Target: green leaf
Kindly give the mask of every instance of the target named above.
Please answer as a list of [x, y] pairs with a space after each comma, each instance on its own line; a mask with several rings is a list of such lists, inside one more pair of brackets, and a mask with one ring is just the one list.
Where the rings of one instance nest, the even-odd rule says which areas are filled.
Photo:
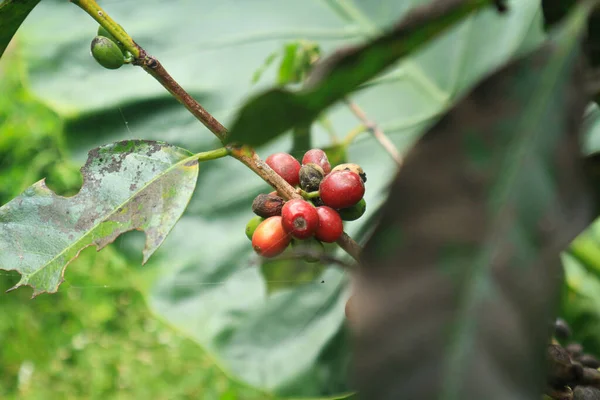
[[279, 86], [285, 86], [291, 84], [303, 83], [310, 71], [314, 67], [314, 63], [320, 58], [320, 49], [317, 43], [302, 40], [286, 44], [283, 49], [283, 53], [282, 60], [279, 67], [279, 72], [277, 82]]
[[[168, 238], [143, 269], [155, 283], [146, 289], [147, 301], [154, 314], [203, 346], [226, 372], [236, 379], [276, 395], [297, 398], [329, 396], [347, 392], [349, 352], [344, 313], [350, 279], [341, 269], [329, 267], [314, 283], [279, 291], [271, 297], [243, 229], [252, 214], [250, 206], [256, 194], [271, 190], [242, 165], [228, 158], [204, 163], [196, 195]], [[144, 8], [142, 18], [138, 2], [110, 2], [105, 9], [143, 46], [162, 61], [174, 77], [220, 120], [229, 127], [240, 104], [251, 93], [276, 82], [277, 68], [268, 69], [257, 86], [250, 85], [253, 73], [272, 52], [280, 50], [285, 43], [300, 38], [318, 42], [325, 55], [342, 46], [368, 41], [414, 6], [431, 2], [427, 0], [344, 1], [264, 0], [253, 2], [223, 0], [216, 9], [212, 0], [172, 1]], [[101, 70], [89, 54], [89, 45], [98, 25], [76, 7], [62, 0], [45, 0], [25, 23], [20, 33], [31, 90], [65, 120], [66, 140], [74, 160], [83, 163], [90, 148], [118, 140], [141, 137], [160, 140], [198, 151], [214, 148], [216, 139], [141, 70], [126, 66], [117, 71]], [[476, 13], [351, 96], [384, 131], [401, 151], [409, 146], [458, 95], [489, 71], [540, 42], [542, 38], [539, 3], [513, 0], [509, 13], [501, 15], [491, 8]], [[397, 167], [371, 135], [362, 133], [342, 155], [367, 170], [367, 213], [360, 220], [345, 224], [348, 233], [363, 241], [371, 219], [377, 214]], [[343, 107], [333, 107], [327, 116], [338, 136], [354, 128], [360, 122]], [[140, 264], [139, 250], [144, 244], [126, 234], [117, 247], [130, 258], [132, 267]], [[287, 136], [257, 150], [263, 159], [275, 151], [288, 151], [291, 139]], [[331, 144], [329, 134], [320, 124], [313, 127], [313, 146], [324, 148]], [[48, 44], [48, 32], [64, 32], [64, 20], [70, 21], [68, 34], [55, 36]]]
[[146, 234], [146, 245], [143, 252], [145, 263], [162, 243], [185, 209], [195, 188], [198, 172], [198, 162], [192, 158], [190, 153], [165, 143], [145, 141], [124, 141], [90, 150], [88, 161], [81, 170], [85, 182], [77, 195], [67, 198], [56, 195], [46, 186], [44, 180], [36, 183], [19, 196], [0, 208], [0, 269], [19, 272], [22, 278], [12, 289], [25, 285], [33, 287], [33, 297], [44, 292], [55, 293], [62, 282], [65, 268], [85, 248], [94, 244], [98, 250], [111, 243], [122, 233], [133, 230], [143, 230]]
[[[416, 10], [407, 15], [393, 28], [383, 35], [370, 42], [360, 46], [341, 50], [323, 61], [313, 70], [306, 85], [307, 89], [297, 93], [282, 89], [273, 89], [249, 101], [242, 109], [230, 132], [228, 141], [243, 143], [253, 146], [261, 146], [296, 125], [305, 124], [316, 118], [323, 110], [353, 91], [360, 85], [375, 77], [399, 59], [421, 48], [475, 11], [491, 3], [485, 0], [474, 0], [452, 1], [440, 0]], [[285, 63], [280, 71], [280, 79], [290, 79], [289, 75], [295, 72], [291, 65], [294, 61], [295, 48], [291, 46], [286, 49]]]
[[582, 172], [578, 135], [586, 99], [580, 64], [580, 41], [592, 3], [582, 3], [553, 39], [528, 56], [512, 62], [482, 82], [435, 124], [406, 156], [404, 165], [394, 182], [379, 225], [364, 249], [365, 266], [358, 275], [355, 301], [357, 333], [355, 377], [360, 395], [368, 399], [445, 399], [538, 399], [545, 383], [544, 364], [549, 322], [553, 319], [561, 282], [560, 253], [593, 219], [587, 184]]
[[597, 221], [574, 240], [569, 249], [569, 254], [577, 259], [587, 268], [592, 272], [596, 273], [600, 278], [600, 226], [599, 221]]
[[283, 52], [283, 57], [279, 68], [278, 79], [278, 84], [282, 86], [291, 83], [297, 83], [299, 79], [299, 75], [297, 69], [296, 71], [297, 57], [299, 56], [298, 51], [300, 44], [299, 42], [295, 42], [286, 45]]
[[272, 260], [266, 261], [261, 264], [261, 274], [264, 276], [268, 294], [288, 288], [292, 288], [306, 284], [313, 284], [323, 273], [325, 266], [321, 263], [309, 263], [300, 259], [289, 260]]
[[[596, 355], [600, 354], [600, 337], [597, 335], [600, 328], [600, 282], [597, 271], [590, 271], [590, 267], [585, 262], [567, 253], [562, 256], [563, 265], [565, 269], [566, 287], [566, 295], [560, 315], [567, 320], [574, 336], [568, 341], [579, 343], [584, 346], [585, 352]], [[595, 262], [597, 265], [600, 260], [596, 259]]]
[[1, 58], [9, 43], [19, 27], [33, 9], [41, 0], [2, 0], [0, 3], [0, 58]]

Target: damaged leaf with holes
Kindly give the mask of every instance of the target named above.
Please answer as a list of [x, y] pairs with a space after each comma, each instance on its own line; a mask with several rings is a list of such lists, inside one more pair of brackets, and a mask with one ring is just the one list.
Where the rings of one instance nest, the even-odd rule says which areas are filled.
[[26, 285], [32, 286], [34, 296], [44, 292], [55, 293], [63, 280], [65, 268], [84, 248], [94, 245], [99, 250], [114, 241], [121, 234], [135, 229], [146, 232], [146, 243], [143, 253], [143, 262], [147, 260], [162, 243], [185, 209], [195, 188], [198, 174], [198, 163], [189, 152], [162, 142], [132, 140], [119, 142], [90, 150], [87, 161], [81, 170], [84, 182], [80, 192], [71, 197], [58, 196], [47, 187], [43, 179], [27, 189], [19, 196], [0, 208], [0, 269], [19, 272], [22, 278], [13, 289]]

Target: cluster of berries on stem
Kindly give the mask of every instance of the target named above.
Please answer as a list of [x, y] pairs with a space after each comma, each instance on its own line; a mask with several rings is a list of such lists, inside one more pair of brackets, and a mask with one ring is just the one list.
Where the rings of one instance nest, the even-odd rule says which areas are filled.
[[572, 341], [571, 329], [564, 320], [558, 318], [554, 324], [554, 334], [547, 348], [546, 360], [547, 364], [545, 398], [557, 400], [595, 400], [600, 399], [600, 360], [593, 355], [584, 351], [584, 347], [579, 343]]
[[366, 209], [366, 203], [364, 199], [366, 175], [358, 164], [341, 164], [332, 169], [326, 153], [320, 149], [311, 149], [304, 154], [301, 163], [288, 153], [274, 153], [265, 160], [266, 164], [301, 194], [303, 198], [297, 198], [286, 201], [276, 192], [259, 194], [253, 202], [252, 209], [256, 216], [249, 221], [246, 227], [246, 235], [252, 242], [252, 246], [256, 253], [263, 257], [269, 258], [277, 256], [284, 252], [290, 244], [294, 246], [303, 242], [315, 241], [319, 244], [336, 242], [343, 234], [343, 221], [352, 221], [361, 217]]

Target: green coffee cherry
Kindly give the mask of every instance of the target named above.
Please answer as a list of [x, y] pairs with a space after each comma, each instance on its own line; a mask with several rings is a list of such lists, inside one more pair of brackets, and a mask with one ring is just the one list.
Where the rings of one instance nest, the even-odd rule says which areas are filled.
[[260, 223], [266, 219], [259, 216], [255, 216], [248, 222], [245, 231], [246, 235], [250, 241], [251, 239], [252, 241], [252, 237], [254, 233], [254, 232]]
[[91, 43], [91, 51], [94, 58], [102, 67], [109, 69], [119, 69], [124, 63], [124, 55], [116, 43], [104, 36], [96, 36]]
[[347, 221], [353, 221], [358, 219], [365, 213], [366, 209], [366, 202], [363, 197], [358, 203], [351, 207], [338, 210], [339, 215], [341, 216], [342, 220]]
[[[99, 26], [97, 34], [97, 36], [101, 36], [106, 37], [112, 41], [117, 44], [117, 45], [123, 53], [125, 59], [125, 63], [129, 63], [133, 60], [133, 56], [132, 55], [126, 48], [123, 44], [123, 43], [119, 41], [110, 33], [103, 27]], [[118, 26], [122, 28], [121, 24]]]

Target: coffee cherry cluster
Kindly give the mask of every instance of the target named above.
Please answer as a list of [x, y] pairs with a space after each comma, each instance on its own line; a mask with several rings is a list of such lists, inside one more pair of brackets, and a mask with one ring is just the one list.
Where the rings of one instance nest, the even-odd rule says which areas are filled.
[[352, 221], [361, 217], [366, 210], [366, 203], [364, 199], [366, 175], [360, 166], [353, 164], [341, 164], [332, 169], [326, 153], [320, 149], [311, 149], [304, 154], [301, 163], [288, 153], [274, 153], [265, 160], [267, 165], [271, 168], [287, 182], [296, 188], [303, 198], [286, 201], [275, 192], [258, 195], [253, 202], [252, 209], [257, 216], [251, 219], [246, 226], [246, 235], [252, 242], [253, 249], [260, 255], [269, 258], [281, 254], [290, 244], [295, 245], [303, 241], [316, 241], [320, 247], [323, 243], [332, 243], [338, 240], [343, 232], [343, 221]]
[[[571, 330], [564, 320], [558, 318], [554, 324], [554, 337], [547, 349], [546, 398], [557, 400], [591, 400], [600, 399], [600, 361], [594, 356], [585, 352], [581, 344], [570, 341]], [[561, 343], [565, 343], [564, 347]]]

